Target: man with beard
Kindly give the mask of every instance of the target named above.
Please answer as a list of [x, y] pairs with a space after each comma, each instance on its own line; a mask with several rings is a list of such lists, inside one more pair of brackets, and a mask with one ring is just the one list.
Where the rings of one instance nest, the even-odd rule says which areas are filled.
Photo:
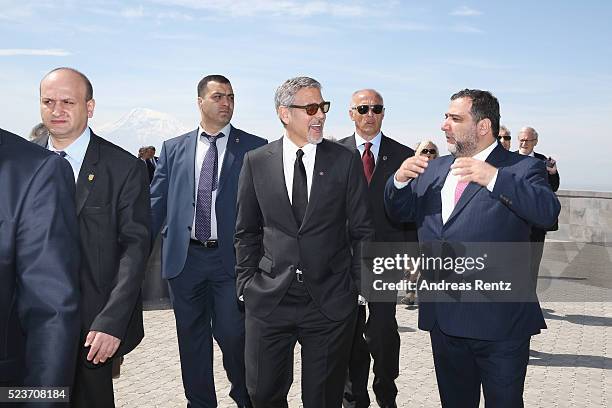
[[246, 154], [239, 181], [235, 248], [237, 259], [237, 293], [244, 300], [246, 313], [246, 369], [247, 387], [254, 406], [264, 408], [287, 407], [287, 395], [293, 379], [293, 351], [297, 341], [302, 346], [302, 401], [305, 408], [338, 407], [342, 402], [343, 387], [356, 315], [358, 291], [360, 284], [360, 243], [371, 239], [373, 232], [368, 210], [365, 179], [361, 161], [357, 151], [323, 139], [323, 127], [330, 104], [322, 99], [320, 83], [309, 77], [297, 77], [286, 81], [276, 90], [275, 103], [278, 116], [286, 132], [281, 139]]
[[[385, 192], [385, 204], [390, 216], [400, 221], [416, 221], [420, 242], [439, 244], [481, 242], [528, 243], [532, 225], [551, 225], [560, 211], [559, 202], [548, 186], [543, 162], [507, 151], [494, 140], [499, 131], [499, 105], [497, 99], [487, 91], [465, 89], [453, 95], [442, 126], [451, 154], [430, 162], [423, 155], [408, 158], [388, 181]], [[482, 384], [486, 406], [503, 407], [523, 407], [522, 396], [529, 354], [530, 337], [546, 327], [538, 301], [492, 302], [420, 302], [419, 328], [430, 332], [438, 386], [443, 407], [478, 407]], [[527, 264], [524, 269], [514, 271], [525, 279], [529, 273]]]

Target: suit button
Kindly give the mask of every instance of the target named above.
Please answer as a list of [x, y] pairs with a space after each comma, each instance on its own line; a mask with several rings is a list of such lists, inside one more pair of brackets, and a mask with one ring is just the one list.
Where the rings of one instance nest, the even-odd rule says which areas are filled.
[[187, 228], [190, 232], [192, 230], [192, 226], [188, 226]]

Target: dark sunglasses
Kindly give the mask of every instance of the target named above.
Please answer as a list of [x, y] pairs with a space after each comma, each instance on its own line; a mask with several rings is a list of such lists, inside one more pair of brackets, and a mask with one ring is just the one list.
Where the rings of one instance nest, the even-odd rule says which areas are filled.
[[437, 153], [436, 149], [426, 149], [426, 148], [421, 150], [421, 154], [437, 154]]
[[506, 141], [510, 141], [511, 140], [511, 136], [497, 136], [497, 139], [500, 140], [502, 139]]
[[363, 115], [367, 114], [370, 109], [371, 109], [374, 114], [381, 114], [385, 106], [381, 105], [359, 105], [351, 108], [355, 111], [356, 109], [359, 114]]
[[320, 108], [323, 113], [327, 113], [329, 111], [330, 107], [330, 102], [325, 102], [325, 101], [318, 104], [314, 103], [306, 105], [290, 105], [287, 107], [291, 108], [295, 108], [304, 109], [309, 116], [313, 116], [318, 112], [319, 108]]

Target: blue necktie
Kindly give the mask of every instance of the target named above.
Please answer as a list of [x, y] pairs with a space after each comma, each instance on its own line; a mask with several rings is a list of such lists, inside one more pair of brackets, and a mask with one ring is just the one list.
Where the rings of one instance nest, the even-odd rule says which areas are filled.
[[217, 139], [224, 136], [223, 132], [213, 137], [202, 132], [201, 136], [207, 138], [210, 144], [203, 161], [200, 173], [198, 186], [197, 197], [195, 221], [195, 235], [198, 240], [203, 242], [209, 239], [211, 235], [211, 220], [212, 192], [216, 190], [218, 185], [218, 152], [216, 144]]
[[56, 151], [54, 152], [60, 156], [60, 157], [65, 158], [67, 154], [65, 151]]

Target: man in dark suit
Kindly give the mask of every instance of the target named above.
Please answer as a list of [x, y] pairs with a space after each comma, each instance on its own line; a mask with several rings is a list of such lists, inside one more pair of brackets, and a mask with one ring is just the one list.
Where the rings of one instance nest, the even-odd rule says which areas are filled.
[[[74, 182], [70, 165], [58, 156], [28, 142], [20, 137], [0, 129], [0, 183], [2, 190], [0, 197], [0, 386], [12, 386], [43, 387], [54, 386], [71, 387], [75, 370], [73, 364], [77, 356], [79, 291], [78, 284], [78, 266], [79, 260], [78, 229], [74, 205]], [[43, 404], [48, 408], [54, 404]]]
[[[454, 244], [503, 242], [509, 249], [528, 241], [532, 225], [551, 225], [559, 214], [560, 204], [548, 185], [543, 162], [506, 151], [495, 139], [499, 131], [499, 103], [490, 92], [466, 89], [453, 95], [441, 129], [446, 133], [449, 151], [453, 154], [430, 162], [423, 156], [408, 158], [386, 184], [385, 203], [390, 217], [402, 221], [416, 221], [420, 243]], [[478, 407], [482, 383], [487, 406], [502, 407], [523, 407], [522, 395], [529, 354], [530, 337], [546, 327], [539, 305], [536, 300], [509, 302], [420, 302], [419, 328], [430, 332], [438, 386], [443, 407]], [[522, 269], [513, 265], [513, 274], [519, 279], [529, 279], [528, 264]]]
[[264, 408], [287, 407], [287, 396], [293, 377], [293, 351], [297, 341], [302, 345], [302, 401], [305, 408], [337, 407], [341, 405], [343, 387], [356, 316], [357, 297], [360, 286], [360, 243], [370, 240], [373, 234], [367, 200], [367, 188], [360, 158], [357, 151], [323, 139], [323, 127], [330, 102], [323, 102], [319, 82], [309, 77], [298, 77], [286, 81], [276, 90], [275, 101], [278, 116], [285, 129], [285, 135], [279, 140], [245, 155], [239, 182], [236, 231], [237, 293], [244, 300], [246, 313], [246, 362], [247, 386], [254, 406]]
[[213, 373], [212, 337], [216, 340], [223, 352], [223, 364], [232, 386], [230, 394], [239, 407], [250, 406], [244, 375], [244, 313], [240, 310], [235, 291], [235, 256], [233, 244], [236, 221], [236, 199], [239, 174], [245, 152], [265, 144], [265, 140], [236, 128], [230, 124], [234, 106], [234, 92], [228, 79], [221, 75], [208, 75], [198, 83], [198, 103], [201, 119], [198, 129], [164, 142], [151, 189], [151, 205], [154, 237], [161, 230], [162, 240], [162, 275], [169, 281], [177, 328], [183, 383], [190, 407], [216, 407], [216, 400]]
[[111, 358], [119, 358], [135, 348], [143, 337], [142, 305], [140, 293], [149, 250], [150, 236], [149, 197], [146, 167], [143, 162], [119, 147], [95, 135], [87, 125], [94, 112], [93, 88], [85, 75], [71, 68], [58, 68], [48, 73], [42, 80], [40, 86], [40, 106], [42, 119], [51, 136], [34, 141], [65, 158], [71, 166], [76, 183], [76, 213], [79, 221], [81, 260], [79, 273], [81, 294], [80, 298], [81, 322], [80, 348], [76, 371], [74, 390], [71, 401], [74, 407], [114, 407]]
[[[405, 159], [414, 155], [413, 150], [384, 135], [381, 130], [384, 113], [383, 97], [374, 89], [363, 89], [353, 93], [349, 113], [350, 118], [355, 122], [355, 134], [338, 142], [352, 149], [357, 148], [360, 154], [368, 186], [368, 199], [374, 224], [376, 242], [416, 242], [416, 232], [413, 224], [401, 223], [390, 220], [384, 208], [384, 187], [387, 180], [400, 166]], [[345, 407], [365, 408], [371, 406], [367, 388], [371, 354], [374, 361], [373, 369], [374, 375], [373, 388], [379, 407], [396, 407], [395, 399], [398, 391], [394, 381], [399, 376], [399, 360], [400, 340], [396, 318], [396, 304], [391, 302], [368, 302], [369, 315], [366, 324], [366, 309], [364, 304], [359, 306], [355, 335], [352, 348], [343, 402]]]
[[144, 152], [144, 159], [147, 166], [148, 173], [149, 177], [149, 181], [152, 182], [157, 165], [158, 161], [158, 157], [155, 154], [156, 150], [154, 146], [146, 146]]
[[[519, 134], [519, 153], [522, 155], [530, 156], [543, 161], [546, 166], [548, 182], [553, 192], [558, 191], [560, 184], [560, 179], [555, 160], [542, 154], [535, 152], [534, 149], [538, 142], [538, 133], [533, 127], [523, 127]], [[554, 231], [558, 230], [558, 222], [556, 219], [555, 222], [546, 228], [532, 228], [530, 240], [533, 241], [531, 262], [533, 275], [536, 282], [543, 253], [545, 237], [547, 231]]]

